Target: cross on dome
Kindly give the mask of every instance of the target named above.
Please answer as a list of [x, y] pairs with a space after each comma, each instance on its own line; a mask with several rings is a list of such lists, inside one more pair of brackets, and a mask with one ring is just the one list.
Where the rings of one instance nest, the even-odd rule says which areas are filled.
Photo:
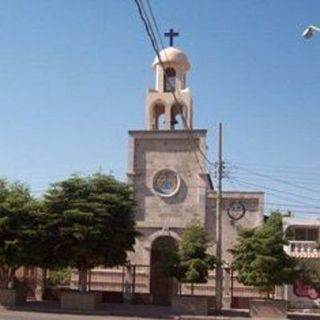
[[169, 31], [169, 32], [164, 33], [165, 37], [169, 37], [169, 46], [173, 46], [174, 37], [178, 37], [179, 35], [179, 33], [174, 31], [171, 27]]

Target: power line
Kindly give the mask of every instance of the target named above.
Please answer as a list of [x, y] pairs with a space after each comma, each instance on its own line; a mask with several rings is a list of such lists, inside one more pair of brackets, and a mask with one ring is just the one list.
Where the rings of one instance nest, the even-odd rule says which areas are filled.
[[164, 44], [163, 43], [161, 34], [154, 14], [149, 0], [146, 0], [149, 11], [153, 22], [156, 29], [156, 30], [158, 37], [159, 40], [162, 48], [164, 48]]
[[273, 188], [259, 185], [251, 182], [246, 182], [238, 179], [238, 178], [234, 178], [237, 180], [243, 183], [249, 184], [249, 185], [260, 188], [277, 192], [279, 193], [288, 194], [288, 195], [300, 198], [303, 198], [308, 200], [320, 202], [320, 200], [319, 198], [315, 198], [304, 195], [293, 193], [294, 192], [285, 191]]
[[[144, 25], [153, 48], [157, 56], [160, 66], [165, 74], [165, 67], [160, 55], [159, 48], [156, 37], [155, 38], [153, 28], [148, 17], [144, 17], [143, 12], [147, 16], [147, 12], [143, 9], [144, 7], [142, 1], [134, 0], [138, 8], [139, 15]], [[182, 111], [181, 116], [184, 123], [184, 125], [190, 137], [190, 141], [194, 144], [199, 151], [201, 155], [205, 160], [208, 164], [214, 164], [211, 162], [195, 140], [191, 129], [188, 125]], [[154, 14], [153, 13], [150, 3], [148, 1], [149, 10], [152, 15], [152, 20], [158, 33], [160, 40], [161, 36], [160, 34], [158, 25]], [[170, 90], [171, 94], [172, 94], [176, 104], [181, 106], [182, 105], [176, 95], [174, 90]], [[206, 171], [202, 167], [197, 155], [194, 151], [195, 156], [200, 167], [202, 171]], [[163, 50], [164, 48], [163, 44], [161, 40]], [[164, 51], [165, 57], [166, 55], [165, 49]], [[173, 88], [170, 82], [169, 84], [172, 88]]]
[[239, 169], [247, 172], [253, 175], [264, 178], [274, 181], [282, 183], [282, 184], [297, 188], [302, 189], [306, 191], [312, 192], [318, 194], [319, 194], [319, 190], [312, 189], [308, 187], [302, 186], [298, 184], [286, 181], [286, 180], [281, 179], [264, 174], [259, 173], [252, 170], [248, 169], [238, 166], [235, 167]]
[[[306, 205], [310, 205], [310, 203], [304, 202], [296, 199], [289, 198], [283, 195], [279, 194], [280, 193], [286, 193], [286, 192], [271, 188], [259, 185], [252, 183], [246, 182], [237, 178], [230, 178], [230, 177], [227, 179], [231, 179], [237, 183], [247, 186], [261, 189], [272, 190], [267, 193], [277, 198], [284, 199], [282, 200], [292, 201], [298, 204]], [[296, 193], [295, 196], [296, 197], [297, 197]], [[299, 197], [300, 199], [300, 196]]]
[[[253, 168], [255, 171], [264, 172], [267, 174], [272, 175], [276, 175], [280, 177], [298, 180], [316, 181], [320, 182], [320, 173], [316, 173], [316, 171], [314, 174], [310, 173], [294, 172], [287, 172], [283, 170], [281, 171], [272, 170], [268, 170], [264, 169], [264, 170], [256, 168]], [[235, 166], [228, 166], [230, 170], [239, 171]]]
[[[289, 203], [277, 202], [273, 202], [265, 201], [264, 204], [267, 205], [282, 207], [289, 207], [300, 208], [315, 209], [319, 209], [320, 211], [320, 206], [316, 206], [311, 204], [299, 204]], [[233, 179], [231, 178], [227, 180], [229, 181], [227, 182], [231, 183], [235, 190], [235, 192], [239, 192], [239, 188], [238, 188], [236, 179]], [[273, 193], [267, 192], [273, 195], [275, 195], [277, 194]], [[238, 183], [241, 184], [240, 180]], [[247, 183], [243, 182], [244, 185]], [[280, 196], [278, 196], [281, 198], [284, 198]], [[228, 192], [232, 192], [232, 189], [231, 191]], [[293, 200], [288, 199], [291, 201]]]
[[304, 176], [308, 178], [316, 176], [318, 178], [320, 175], [320, 169], [318, 170], [313, 170], [309, 171], [303, 170], [292, 170], [285, 167], [276, 167], [272, 168], [270, 167], [266, 167], [262, 165], [261, 166], [247, 165], [239, 164], [234, 162], [226, 161], [226, 165], [232, 169], [237, 169], [237, 167], [246, 168], [252, 168], [257, 171], [262, 172], [275, 173], [283, 175]]
[[[320, 186], [320, 181], [319, 179], [315, 180], [302, 178], [294, 176], [286, 176], [280, 175], [277, 173], [271, 173], [282, 179], [284, 179], [288, 181], [295, 181], [299, 180], [299, 182], [305, 183], [309, 185]], [[237, 176], [241, 176], [245, 178], [251, 177], [251, 179], [253, 175], [248, 173], [237, 170], [238, 169], [233, 170], [231, 169], [233, 173]], [[260, 178], [261, 180], [261, 177], [259, 177], [255, 176], [255, 178], [259, 179]]]
[[145, 17], [144, 12], [145, 12], [144, 9], [143, 4], [142, 2], [138, 0], [134, 0], [138, 9], [139, 14], [140, 18], [143, 22], [145, 29], [150, 40], [153, 48], [156, 53], [158, 52], [157, 42], [151, 27], [149, 26], [151, 26], [147, 17]]
[[[295, 179], [299, 179], [299, 181], [305, 180], [310, 181], [316, 181], [320, 182], [320, 169], [319, 172], [315, 171], [307, 171], [287, 170], [287, 168], [270, 168], [262, 166], [250, 166], [251, 169], [252, 167], [255, 171], [264, 172], [268, 174], [274, 175], [275, 174], [279, 177]], [[249, 166], [238, 165], [238, 164], [226, 162], [229, 168], [233, 170], [238, 170], [238, 167], [244, 168], [248, 168]]]
[[283, 203], [269, 202], [265, 202], [266, 205], [280, 206], [283, 207], [291, 207], [304, 208], [315, 209], [319, 209], [320, 211], [320, 206], [306, 205], [301, 205], [293, 204]]
[[[278, 208], [285, 205], [286, 209], [294, 213], [294, 214], [309, 215], [307, 214], [314, 215], [320, 215], [320, 211], [315, 211], [305, 210], [301, 210], [301, 208], [311, 209], [318, 209], [320, 210], [320, 206], [315, 206], [306, 204], [302, 205], [295, 204], [289, 203], [291, 204], [284, 204], [272, 202], [264, 202], [265, 206], [265, 211], [271, 210], [282, 209]], [[286, 199], [290, 201], [296, 201], [298, 200], [293, 200], [274, 193], [268, 191], [268, 194], [270, 194], [274, 197], [282, 199]], [[238, 181], [230, 181], [245, 185], [250, 187], [249, 183], [242, 182]], [[299, 201], [301, 203], [305, 203], [300, 201]], [[294, 208], [299, 208], [297, 209]]]
[[313, 174], [315, 170], [318, 171], [320, 170], [320, 166], [302, 166], [284, 165], [274, 165], [258, 163], [238, 162], [228, 161], [228, 164], [232, 165], [232, 164], [248, 166], [253, 167], [263, 168], [276, 169], [283, 170], [281, 169], [290, 170], [294, 170], [309, 171], [311, 168]]

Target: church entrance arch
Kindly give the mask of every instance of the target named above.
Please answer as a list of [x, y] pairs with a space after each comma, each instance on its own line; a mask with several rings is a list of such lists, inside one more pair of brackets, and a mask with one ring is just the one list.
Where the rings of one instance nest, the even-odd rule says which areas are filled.
[[167, 249], [175, 248], [176, 244], [176, 240], [170, 236], [160, 236], [152, 243], [151, 256], [150, 284], [150, 291], [154, 304], [165, 305], [170, 305], [170, 296], [177, 293], [177, 282], [174, 278], [168, 277], [163, 274], [162, 265], [163, 262], [166, 258], [165, 253]]

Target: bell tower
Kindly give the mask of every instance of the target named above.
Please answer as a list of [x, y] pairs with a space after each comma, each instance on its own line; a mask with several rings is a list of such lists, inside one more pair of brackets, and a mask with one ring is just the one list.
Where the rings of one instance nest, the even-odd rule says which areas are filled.
[[190, 64], [186, 55], [183, 51], [174, 47], [168, 47], [160, 52], [154, 61], [152, 65], [155, 72], [155, 89], [148, 89], [147, 96], [146, 109], [147, 121], [147, 130], [165, 130], [192, 129], [193, 125], [192, 120], [192, 99], [191, 92], [186, 83], [187, 73], [190, 68]]

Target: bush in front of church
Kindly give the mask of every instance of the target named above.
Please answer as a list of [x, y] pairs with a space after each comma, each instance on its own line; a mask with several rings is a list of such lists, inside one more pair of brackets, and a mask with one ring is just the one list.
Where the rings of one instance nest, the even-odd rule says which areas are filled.
[[233, 260], [232, 267], [237, 273], [237, 278], [242, 284], [255, 287], [261, 291], [267, 293], [270, 299], [274, 293], [275, 287], [285, 284], [292, 284], [299, 276], [299, 269], [295, 260], [287, 255], [284, 250], [284, 246], [288, 244], [282, 226], [282, 217], [280, 213], [274, 212], [261, 226], [251, 229], [245, 229], [240, 232], [238, 237], [238, 241], [234, 247], [230, 251], [233, 255]]
[[198, 221], [193, 221], [184, 231], [181, 236], [181, 240], [177, 244], [175, 248], [166, 251], [166, 256], [167, 258], [163, 265], [163, 271], [168, 276], [175, 277], [180, 283], [189, 283], [193, 284], [200, 283], [205, 283], [207, 282], [209, 270], [212, 270], [216, 266], [217, 260], [214, 255], [208, 254], [209, 242], [207, 233]]

